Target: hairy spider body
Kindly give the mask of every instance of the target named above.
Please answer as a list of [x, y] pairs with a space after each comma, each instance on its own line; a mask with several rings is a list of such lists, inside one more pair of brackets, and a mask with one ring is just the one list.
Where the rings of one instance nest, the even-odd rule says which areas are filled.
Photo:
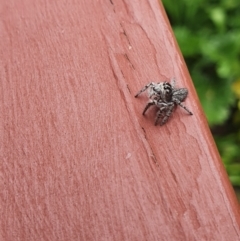
[[145, 115], [145, 113], [148, 109], [150, 106], [154, 105], [159, 109], [156, 116], [155, 125], [157, 125], [160, 118], [162, 118], [161, 121], [160, 125], [162, 125], [166, 123], [171, 115], [173, 111], [175, 106], [178, 105], [182, 107], [184, 109], [191, 115], [193, 115], [191, 111], [186, 108], [182, 103], [186, 98], [188, 94], [188, 90], [185, 88], [175, 88], [175, 81], [176, 80], [172, 79], [171, 83], [166, 82], [162, 82], [156, 83], [152, 82], [142, 88], [135, 96], [136, 97], [137, 97], [143, 92], [148, 89], [148, 92], [149, 100], [143, 111], [143, 115]]

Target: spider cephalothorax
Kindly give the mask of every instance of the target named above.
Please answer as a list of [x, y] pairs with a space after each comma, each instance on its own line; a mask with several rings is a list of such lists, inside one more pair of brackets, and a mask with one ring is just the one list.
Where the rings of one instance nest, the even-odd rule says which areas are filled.
[[192, 112], [187, 109], [182, 103], [186, 98], [188, 94], [188, 90], [185, 88], [175, 88], [175, 81], [176, 80], [172, 79], [171, 83], [166, 82], [162, 82], [156, 83], [152, 82], [147, 85], [140, 90], [135, 96], [136, 97], [137, 97], [143, 92], [148, 89], [149, 100], [145, 108], [144, 107], [143, 116], [147, 110], [150, 106], [155, 105], [159, 109], [156, 117], [155, 124], [156, 126], [159, 120], [161, 116], [162, 118], [160, 125], [162, 125], [166, 123], [171, 115], [173, 111], [175, 106], [178, 105], [185, 109], [192, 116]]

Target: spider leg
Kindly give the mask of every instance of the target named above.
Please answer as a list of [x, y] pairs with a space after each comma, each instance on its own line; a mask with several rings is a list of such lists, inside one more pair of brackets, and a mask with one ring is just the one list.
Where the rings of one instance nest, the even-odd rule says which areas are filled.
[[172, 113], [174, 108], [174, 104], [172, 103], [168, 104], [168, 105], [166, 109], [166, 112], [164, 118], [162, 120], [160, 125], [162, 126], [163, 125], [167, 122]]
[[191, 111], [187, 109], [187, 107], [182, 104], [179, 100], [175, 100], [173, 101], [184, 109], [191, 115], [193, 115], [193, 113]]
[[163, 113], [161, 109], [159, 109], [159, 112], [158, 110], [157, 115], [155, 121], [155, 127], [157, 125], [159, 120], [162, 115], [163, 117]]
[[135, 96], [135, 98], [136, 98], [143, 92], [151, 86], [152, 86], [155, 84], [152, 82], [142, 88]]
[[145, 115], [145, 113], [148, 109], [149, 107], [155, 104], [156, 103], [152, 100], [150, 100], [145, 107], [142, 114]]
[[155, 121], [155, 125], [157, 125], [159, 120], [161, 116], [165, 116], [163, 115], [164, 113], [163, 112], [165, 111], [168, 106], [169, 105], [163, 102], [159, 101], [160, 102], [156, 102], [158, 103], [156, 104], [159, 109], [159, 112], [158, 110], [157, 115]]

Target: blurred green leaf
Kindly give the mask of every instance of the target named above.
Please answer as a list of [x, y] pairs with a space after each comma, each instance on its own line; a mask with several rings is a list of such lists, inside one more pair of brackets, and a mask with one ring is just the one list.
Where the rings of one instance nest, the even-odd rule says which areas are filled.
[[211, 19], [214, 23], [219, 29], [219, 30], [223, 30], [225, 29], [226, 15], [224, 9], [219, 7], [214, 7], [209, 10], [209, 14]]
[[240, 0], [222, 0], [218, 1], [214, 0], [184, 0], [180, 1], [166, 0], [162, 0], [167, 12], [179, 45], [189, 69], [201, 102], [218, 147], [231, 181], [235, 185], [240, 186], [240, 20], [239, 16], [240, 10]]

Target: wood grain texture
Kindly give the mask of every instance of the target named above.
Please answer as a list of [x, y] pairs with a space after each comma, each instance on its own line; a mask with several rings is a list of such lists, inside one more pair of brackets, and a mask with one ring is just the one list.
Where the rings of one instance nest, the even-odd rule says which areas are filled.
[[[216, 148], [190, 77], [161, 4], [156, 0], [131, 1], [127, 0], [92, 1], [82, 0], [34, 1], [28, 0], [0, 0], [0, 139], [1, 179], [0, 210], [0, 240], [8, 241], [17, 240], [59, 241], [72, 240], [191, 240], [239, 240], [240, 236], [239, 225], [240, 221], [237, 202]], [[192, 117], [179, 107], [165, 126], [154, 126], [154, 109], [149, 110], [145, 118], [141, 114], [147, 100], [146, 94], [137, 99], [133, 98], [137, 91], [150, 81], [168, 80], [172, 77], [176, 77], [178, 86], [189, 88], [189, 96], [185, 103], [194, 114]]]

